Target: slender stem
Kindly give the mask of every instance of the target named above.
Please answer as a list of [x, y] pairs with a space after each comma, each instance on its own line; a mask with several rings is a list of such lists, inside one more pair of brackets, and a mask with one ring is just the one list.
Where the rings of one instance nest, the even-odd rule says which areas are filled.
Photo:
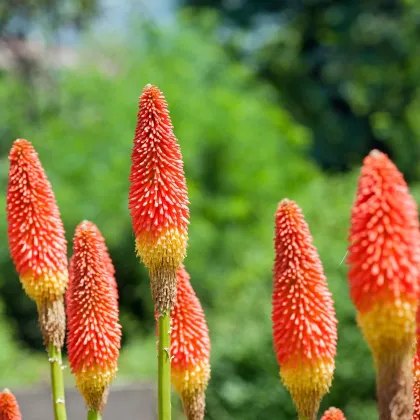
[[54, 416], [55, 420], [67, 420], [65, 401], [64, 385], [62, 369], [62, 360], [61, 351], [57, 347], [50, 343], [49, 348], [49, 357], [51, 376], [51, 382], [53, 402]]
[[171, 371], [170, 348], [170, 310], [165, 313], [159, 314], [158, 323], [158, 331], [159, 335], [158, 348], [158, 420], [171, 420]]
[[102, 416], [101, 415], [98, 411], [94, 410], [89, 410], [88, 413], [87, 420], [102, 420]]

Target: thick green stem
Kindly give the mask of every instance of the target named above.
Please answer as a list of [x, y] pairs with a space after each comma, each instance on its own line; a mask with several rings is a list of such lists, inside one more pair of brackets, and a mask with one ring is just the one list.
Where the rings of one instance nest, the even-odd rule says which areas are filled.
[[66, 410], [65, 405], [65, 400], [64, 385], [62, 369], [62, 360], [61, 351], [57, 347], [50, 343], [49, 348], [49, 357], [51, 376], [51, 382], [53, 403], [54, 415], [55, 420], [67, 420]]
[[167, 313], [159, 314], [158, 323], [158, 331], [159, 335], [158, 348], [158, 420], [171, 420], [171, 368], [170, 345], [170, 311], [165, 312]]
[[98, 411], [94, 410], [89, 410], [88, 413], [87, 420], [102, 420], [102, 416], [101, 415]]

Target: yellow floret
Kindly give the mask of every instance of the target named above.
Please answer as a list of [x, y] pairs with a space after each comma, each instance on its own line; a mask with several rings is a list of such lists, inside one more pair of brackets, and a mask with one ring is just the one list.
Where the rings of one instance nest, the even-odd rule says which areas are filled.
[[210, 366], [208, 362], [198, 362], [195, 366], [191, 366], [189, 369], [181, 370], [176, 367], [173, 367], [171, 373], [171, 380], [174, 387], [181, 397], [186, 417], [191, 420], [204, 420], [205, 402], [205, 392], [210, 376]]
[[165, 230], [159, 237], [152, 240], [144, 235], [137, 236], [136, 241], [136, 248], [142, 262], [149, 269], [151, 282], [152, 296], [155, 303], [155, 309], [160, 313], [165, 313], [174, 306], [176, 298], [176, 291], [177, 285], [176, 272], [185, 257], [187, 242], [187, 232], [176, 229]]
[[84, 398], [88, 408], [93, 410], [102, 411], [104, 403], [104, 396], [109, 386], [115, 377], [117, 368], [113, 368], [106, 370], [100, 366], [95, 368], [80, 372], [75, 372], [76, 386]]
[[205, 362], [199, 362], [193, 367], [187, 370], [181, 370], [173, 367], [171, 371], [171, 381], [175, 389], [180, 395], [187, 391], [193, 391], [197, 389], [205, 389], [207, 385], [210, 378], [210, 368], [209, 363]]
[[407, 301], [398, 300], [394, 302], [377, 302], [368, 313], [359, 313], [357, 318], [358, 323], [373, 354], [376, 362], [396, 356], [396, 352], [400, 353], [404, 353], [410, 349], [415, 349], [417, 301]]
[[44, 300], [54, 301], [64, 295], [65, 290], [68, 282], [68, 272], [67, 271], [55, 274], [46, 274], [34, 276], [32, 271], [29, 271], [20, 277], [21, 282], [25, 291], [29, 297], [38, 303], [40, 303]]
[[177, 269], [185, 257], [187, 242], [187, 237], [186, 232], [175, 229], [168, 229], [170, 230], [163, 231], [162, 234], [153, 240], [151, 240], [145, 235], [141, 235], [136, 238], [136, 248], [142, 262], [151, 272], [155, 272], [160, 269], [173, 270]]
[[329, 359], [309, 362], [302, 362], [298, 364], [284, 364], [280, 370], [280, 375], [283, 383], [289, 391], [293, 399], [298, 412], [300, 416], [311, 418], [317, 413], [321, 399], [329, 391], [333, 377], [335, 365], [334, 360]]

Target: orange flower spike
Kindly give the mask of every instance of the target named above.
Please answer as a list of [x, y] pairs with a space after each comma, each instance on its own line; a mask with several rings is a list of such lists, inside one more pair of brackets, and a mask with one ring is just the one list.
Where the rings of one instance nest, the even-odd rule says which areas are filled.
[[290, 391], [300, 417], [312, 419], [316, 416], [322, 397], [329, 391], [335, 366], [334, 358], [336, 354], [337, 332], [335, 312], [331, 295], [328, 289], [321, 262], [312, 241], [309, 229], [301, 210], [295, 202], [286, 199], [280, 202], [275, 217], [275, 262], [273, 272], [274, 278], [272, 304], [273, 341], [283, 383]]
[[121, 340], [121, 327], [118, 322], [119, 313], [118, 304], [113, 286], [109, 280], [109, 274], [104, 255], [104, 240], [98, 228], [92, 222], [84, 221], [78, 225], [75, 232], [73, 248], [74, 253], [71, 259], [71, 276], [66, 296], [67, 305], [68, 329], [67, 344], [70, 367], [76, 378], [76, 385], [83, 396], [89, 409], [101, 412], [103, 408], [105, 395], [117, 371], [117, 364]]
[[0, 420], [22, 420], [22, 417], [18, 403], [15, 397], [9, 390], [5, 389], [4, 391], [0, 393]]
[[323, 417], [322, 416], [321, 420], [346, 420], [344, 414], [340, 409], [333, 407], [332, 407], [325, 411]]
[[135, 132], [130, 179], [129, 207], [136, 237], [136, 247], [141, 260], [150, 272], [153, 299], [158, 310], [164, 313], [173, 306], [176, 294], [176, 271], [185, 257], [187, 244], [187, 229], [189, 222], [189, 215], [187, 190], [180, 147], [175, 136], [164, 96], [156, 86], [147, 85], [142, 92], [139, 103], [138, 121]]
[[203, 420], [205, 408], [205, 393], [210, 377], [210, 345], [209, 332], [201, 305], [191, 285], [189, 275], [182, 264], [177, 273], [178, 282], [177, 297], [177, 302], [171, 313], [172, 326], [171, 331], [171, 345], [172, 367], [171, 376], [173, 386], [182, 398], [185, 413], [189, 420]]
[[[419, 292], [420, 260], [420, 237], [417, 206], [402, 175], [391, 161], [384, 153], [374, 150], [364, 160], [358, 184], [356, 199], [352, 209], [348, 261], [350, 267], [348, 275], [351, 296], [358, 312], [358, 323], [372, 352], [377, 372], [378, 404], [381, 418], [386, 419], [393, 415], [397, 416], [400, 420], [411, 419], [412, 405], [411, 381], [412, 377], [412, 350], [415, 345], [417, 300]], [[391, 407], [390, 401], [398, 401], [398, 407]]]
[[64, 338], [65, 324], [64, 317], [63, 296], [68, 281], [66, 240], [63, 225], [53, 192], [37, 154], [31, 143], [26, 140], [18, 139], [14, 143], [9, 156], [10, 167], [8, 179], [7, 200], [8, 237], [11, 256], [18, 272], [25, 292], [37, 303], [41, 327], [46, 345], [52, 343], [61, 349]]
[[374, 353], [379, 356], [402, 346], [411, 346], [415, 336], [415, 320], [419, 290], [420, 262], [420, 236], [416, 202], [411, 196], [402, 175], [385, 154], [375, 150], [365, 158], [358, 185], [356, 200], [352, 209], [349, 252], [348, 256], [350, 289], [352, 298], [359, 314], [359, 322]]

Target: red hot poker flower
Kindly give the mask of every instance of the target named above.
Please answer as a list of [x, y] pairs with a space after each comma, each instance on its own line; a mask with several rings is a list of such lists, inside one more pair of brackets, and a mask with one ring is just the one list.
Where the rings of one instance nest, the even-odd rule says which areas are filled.
[[68, 277], [67, 268], [66, 243], [63, 225], [51, 186], [46, 176], [37, 154], [30, 142], [19, 138], [14, 143], [9, 156], [10, 165], [7, 194], [7, 212], [10, 252], [26, 293], [38, 303], [44, 299], [53, 300], [59, 297], [63, 296]]
[[286, 199], [280, 202], [275, 217], [275, 249], [274, 280], [272, 300], [273, 307], [272, 314], [274, 345], [283, 383], [290, 391], [300, 416], [311, 418], [316, 415], [321, 398], [328, 392], [332, 381], [335, 364], [334, 359], [336, 352], [337, 333], [335, 312], [331, 295], [328, 289], [321, 262], [312, 241], [308, 226], [299, 207], [292, 201]]
[[22, 420], [22, 418], [18, 403], [15, 397], [9, 390], [5, 389], [4, 391], [0, 393], [0, 420]]
[[325, 411], [323, 417], [322, 416], [321, 420], [346, 420], [344, 414], [341, 410], [337, 408], [332, 407]]
[[210, 378], [210, 345], [209, 332], [201, 305], [191, 285], [189, 275], [182, 264], [177, 273], [178, 281], [177, 302], [171, 313], [172, 328], [171, 333], [172, 376], [172, 382], [176, 391], [180, 394], [188, 420], [203, 420], [205, 408], [205, 391]]
[[183, 260], [186, 252], [189, 217], [187, 190], [180, 147], [174, 134], [165, 98], [157, 86], [147, 85], [144, 89], [139, 102], [138, 120], [135, 133], [130, 180], [129, 206], [136, 238], [136, 247], [142, 261], [150, 271], [152, 286], [152, 294], [159, 311], [164, 312], [173, 305], [176, 293], [176, 271]]
[[351, 296], [358, 312], [358, 322], [372, 351], [377, 370], [378, 403], [381, 418], [390, 418], [392, 409], [390, 401], [399, 401], [397, 417], [403, 419], [410, 418], [412, 407], [411, 395], [407, 395], [407, 384], [411, 384], [411, 352], [415, 342], [415, 321], [419, 286], [418, 282], [420, 273], [420, 235], [417, 208], [401, 173], [385, 154], [375, 150], [365, 158], [358, 184], [356, 199], [352, 209], [348, 261], [350, 269], [348, 274]]
[[14, 262], [24, 289], [30, 298], [36, 301], [38, 309], [40, 326], [44, 337], [44, 342], [47, 347], [52, 344], [60, 350], [64, 341], [65, 323], [63, 296], [68, 279], [66, 242], [63, 226], [53, 192], [37, 154], [30, 142], [19, 138], [14, 143], [9, 156], [10, 164], [7, 193], [7, 211], [9, 246], [11, 255]]
[[385, 154], [375, 150], [365, 158], [358, 184], [356, 200], [353, 206], [352, 211], [348, 262], [350, 266], [349, 277], [352, 298], [359, 312], [364, 313], [369, 312], [376, 307], [378, 303], [394, 304], [397, 300], [404, 300], [408, 302], [416, 301], [419, 291], [420, 236], [418, 219], [417, 206], [409, 191], [402, 175]]
[[68, 330], [67, 344], [70, 366], [76, 378], [76, 384], [90, 410], [102, 411], [105, 394], [116, 373], [121, 339], [121, 327], [118, 322], [118, 304], [114, 290], [109, 278], [109, 274], [104, 255], [104, 240], [97, 227], [92, 222], [84, 221], [76, 229], [73, 248], [74, 253], [71, 260], [71, 275], [66, 298], [67, 304]]

